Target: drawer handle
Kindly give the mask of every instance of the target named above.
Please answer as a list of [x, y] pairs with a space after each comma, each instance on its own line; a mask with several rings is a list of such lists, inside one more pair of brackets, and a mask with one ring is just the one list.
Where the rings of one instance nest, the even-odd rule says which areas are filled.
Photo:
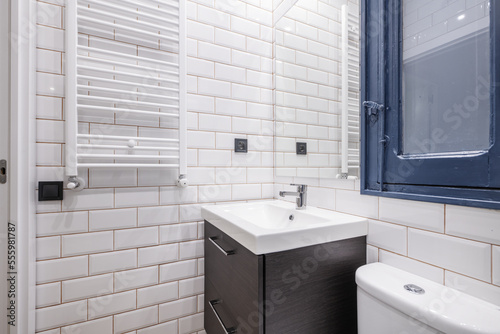
[[233, 334], [237, 332], [235, 328], [231, 327], [229, 328], [225, 326], [219, 314], [218, 313], [215, 308], [215, 305], [219, 304], [222, 302], [219, 300], [213, 300], [209, 302], [209, 304], [216, 317], [220, 324], [223, 328], [226, 334]]
[[208, 239], [210, 240], [213, 245], [214, 245], [226, 256], [234, 255], [235, 253], [235, 251], [233, 250], [227, 251], [223, 249], [220, 245], [216, 243], [217, 237], [209, 237]]

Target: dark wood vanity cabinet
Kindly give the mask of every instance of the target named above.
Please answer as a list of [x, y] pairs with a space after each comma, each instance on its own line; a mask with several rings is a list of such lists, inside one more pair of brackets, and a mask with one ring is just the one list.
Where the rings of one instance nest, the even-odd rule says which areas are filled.
[[360, 237], [257, 256], [205, 220], [205, 329], [208, 334], [226, 334], [230, 333], [245, 334], [357, 334], [356, 291], [355, 270], [366, 263], [366, 237]]

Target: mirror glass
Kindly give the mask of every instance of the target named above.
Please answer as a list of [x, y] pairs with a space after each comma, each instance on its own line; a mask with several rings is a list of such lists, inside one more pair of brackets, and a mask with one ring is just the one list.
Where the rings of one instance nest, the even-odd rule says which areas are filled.
[[[289, 5], [289, 11], [276, 11], [286, 13], [275, 23], [275, 152], [276, 176], [296, 177], [331, 178], [341, 177], [343, 159], [350, 175], [357, 176], [359, 163], [359, 26], [359, 9], [358, 0], [351, 1], [333, 0], [299, 0]], [[346, 111], [350, 102], [352, 115], [342, 116], [343, 107]], [[346, 130], [344, 145], [342, 143], [342, 128], [354, 130], [349, 134]], [[344, 28], [347, 43], [343, 43], [343, 17], [347, 23]], [[351, 66], [343, 69], [343, 59], [348, 59]], [[345, 87], [343, 92], [343, 70], [346, 75], [344, 79]], [[346, 152], [344, 160], [342, 157], [342, 151]], [[342, 104], [343, 97], [348, 103]], [[349, 160], [348, 150], [352, 156]], [[347, 52], [342, 53], [343, 47]], [[282, 5], [290, 2], [284, 1]]]

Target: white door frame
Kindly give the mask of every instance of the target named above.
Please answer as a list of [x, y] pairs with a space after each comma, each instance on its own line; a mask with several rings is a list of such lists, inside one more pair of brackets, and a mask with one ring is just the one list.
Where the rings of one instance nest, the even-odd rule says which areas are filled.
[[[9, 160], [9, 125], [10, 121], [9, 117], [10, 99], [10, 82], [9, 78], [10, 74], [10, 57], [9, 48], [3, 47], [9, 44], [9, 32], [10, 28], [9, 11], [9, 3], [3, 0], [0, 4], [0, 44], [2, 47], [0, 49], [0, 160]], [[4, 310], [7, 310], [7, 300], [8, 296], [7, 271], [7, 228], [9, 216], [9, 183], [4, 184], [0, 184], [0, 271], [1, 275], [0, 284], [0, 310], [2, 310], [2, 317], [7, 316]], [[0, 333], [8, 333], [8, 325], [4, 318], [0, 323]]]
[[10, 16], [11, 20], [11, 62], [10, 137], [10, 222], [16, 226], [16, 271], [17, 275], [16, 296], [16, 327], [9, 326], [10, 334], [35, 334], [36, 264], [36, 201], [35, 197], [36, 169], [36, 61], [36, 0], [11, 0]]

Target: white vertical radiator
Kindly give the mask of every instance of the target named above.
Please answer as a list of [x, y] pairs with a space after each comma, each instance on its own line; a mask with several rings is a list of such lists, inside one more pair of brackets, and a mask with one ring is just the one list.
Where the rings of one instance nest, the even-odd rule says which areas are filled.
[[341, 124], [342, 128], [341, 155], [342, 160], [341, 173], [336, 177], [345, 179], [350, 178], [356, 179], [358, 177], [360, 158], [359, 154], [360, 130], [360, 104], [359, 100], [360, 80], [360, 34], [359, 15], [349, 12], [349, 7], [343, 4], [342, 9], [342, 65], [341, 69], [342, 73], [342, 105]]
[[66, 173], [69, 179], [68, 188], [81, 188], [78, 176], [78, 168], [155, 168], [178, 169], [178, 185], [186, 185], [187, 154], [186, 93], [186, 25], [185, 0], [70, 0], [66, 6], [66, 92], [65, 109], [66, 131]]

